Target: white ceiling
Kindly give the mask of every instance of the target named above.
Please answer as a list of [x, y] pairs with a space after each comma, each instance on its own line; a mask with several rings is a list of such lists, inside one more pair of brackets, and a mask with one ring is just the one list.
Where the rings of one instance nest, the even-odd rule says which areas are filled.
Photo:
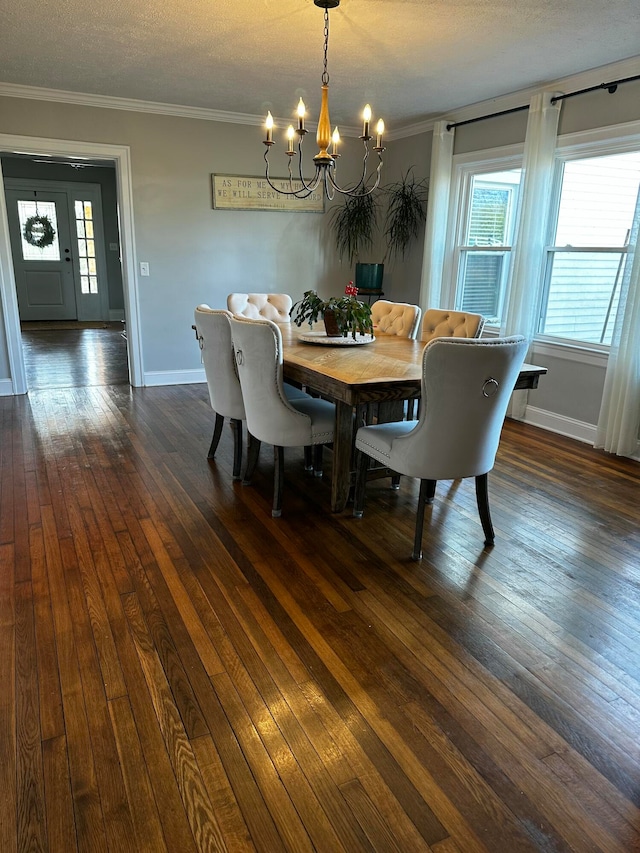
[[[54, 3], [28, 4], [21, 0], [2, 0], [0, 15], [0, 82], [205, 108], [257, 116], [271, 109], [275, 117], [291, 116], [300, 94], [305, 98], [311, 116], [317, 116], [322, 65], [323, 11], [308, 0], [113, 0], [89, 4], [84, 0], [58, 0]], [[329, 64], [332, 124], [357, 125], [362, 107], [367, 100], [391, 131], [473, 103], [569, 76], [640, 54], [640, 0], [380, 0], [344, 0], [330, 14]]]

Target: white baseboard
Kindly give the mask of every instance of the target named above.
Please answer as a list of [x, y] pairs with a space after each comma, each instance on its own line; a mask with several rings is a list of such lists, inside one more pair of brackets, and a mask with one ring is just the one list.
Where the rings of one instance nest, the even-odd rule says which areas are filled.
[[9, 396], [13, 395], [13, 383], [11, 379], [0, 379], [0, 396]]
[[154, 386], [171, 385], [203, 383], [206, 382], [206, 378], [204, 368], [199, 369], [176, 371], [161, 371], [145, 372], [144, 377], [144, 385], [150, 387]]
[[596, 434], [596, 425], [580, 421], [531, 406], [526, 406], [524, 422], [585, 443], [594, 445]]
[[109, 321], [112, 322], [120, 321], [124, 321], [125, 317], [124, 316], [124, 309], [109, 309]]

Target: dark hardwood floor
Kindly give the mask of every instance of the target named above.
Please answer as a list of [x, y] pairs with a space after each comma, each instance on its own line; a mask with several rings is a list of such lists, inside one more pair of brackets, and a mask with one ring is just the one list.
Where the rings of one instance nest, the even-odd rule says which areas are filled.
[[128, 383], [128, 372], [126, 342], [122, 336], [122, 323], [89, 324], [84, 325], [71, 323], [63, 324], [27, 323], [22, 325], [22, 339], [28, 388], [34, 390], [50, 388], [79, 387]]
[[398, 493], [379, 480], [370, 485], [364, 519], [329, 513], [329, 482], [304, 474], [301, 452], [287, 452], [283, 517], [271, 519], [272, 453], [263, 447], [254, 486], [231, 482], [233, 440], [227, 426], [215, 462], [206, 461], [213, 423], [205, 385], [142, 389], [119, 385], [33, 391], [26, 397], [0, 398], [0, 850], [101, 851], [349, 851], [443, 852], [640, 851], [640, 537], [639, 524], [640, 465], [519, 423], [507, 422], [490, 490], [497, 545], [484, 551], [472, 481], [441, 483], [426, 519], [423, 562], [409, 561], [417, 485], [404, 479]]

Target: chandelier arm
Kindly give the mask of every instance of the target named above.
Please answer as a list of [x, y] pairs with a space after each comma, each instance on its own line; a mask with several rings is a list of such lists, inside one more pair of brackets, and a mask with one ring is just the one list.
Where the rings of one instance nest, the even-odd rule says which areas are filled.
[[[268, 184], [274, 191], [280, 194], [301, 199], [309, 197], [316, 189], [321, 179], [320, 168], [316, 166], [316, 172], [311, 182], [308, 184], [304, 178], [301, 179], [302, 186], [300, 189], [287, 191], [280, 188], [273, 183], [269, 174], [268, 148], [264, 155], [266, 166], [265, 173], [265, 177]], [[293, 187], [293, 179], [291, 171], [291, 164], [289, 161], [289, 186]]]
[[[358, 184], [350, 188], [344, 188], [337, 184], [332, 175], [328, 173], [327, 177], [330, 184], [335, 191], [347, 196], [357, 196], [361, 195], [365, 196], [369, 195], [379, 187], [381, 176], [381, 170], [383, 163], [382, 157], [380, 152], [378, 152], [379, 163], [375, 171], [375, 181], [368, 189], [363, 191], [361, 187], [366, 186], [368, 180], [361, 179]], [[372, 172], [369, 178], [371, 178], [374, 173]]]
[[334, 185], [333, 180], [329, 171], [325, 169], [324, 180], [324, 191], [326, 198], [330, 201], [334, 200], [335, 194]]

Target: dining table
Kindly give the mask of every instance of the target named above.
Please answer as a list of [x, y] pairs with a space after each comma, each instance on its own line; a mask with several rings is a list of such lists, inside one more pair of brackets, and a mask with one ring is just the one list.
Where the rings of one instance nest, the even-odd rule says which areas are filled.
[[[326, 336], [319, 333], [311, 334], [293, 324], [280, 324], [283, 342], [283, 371], [285, 380], [299, 384], [336, 404], [331, 481], [331, 510], [338, 513], [346, 507], [353, 482], [353, 452], [355, 432], [358, 425], [354, 412], [360, 412], [369, 404], [378, 404], [379, 420], [401, 420], [405, 401], [419, 399], [421, 391], [422, 357], [426, 343], [392, 335], [379, 335], [365, 344], [325, 341]], [[540, 377], [548, 368], [524, 363], [513, 390], [537, 388]]]

